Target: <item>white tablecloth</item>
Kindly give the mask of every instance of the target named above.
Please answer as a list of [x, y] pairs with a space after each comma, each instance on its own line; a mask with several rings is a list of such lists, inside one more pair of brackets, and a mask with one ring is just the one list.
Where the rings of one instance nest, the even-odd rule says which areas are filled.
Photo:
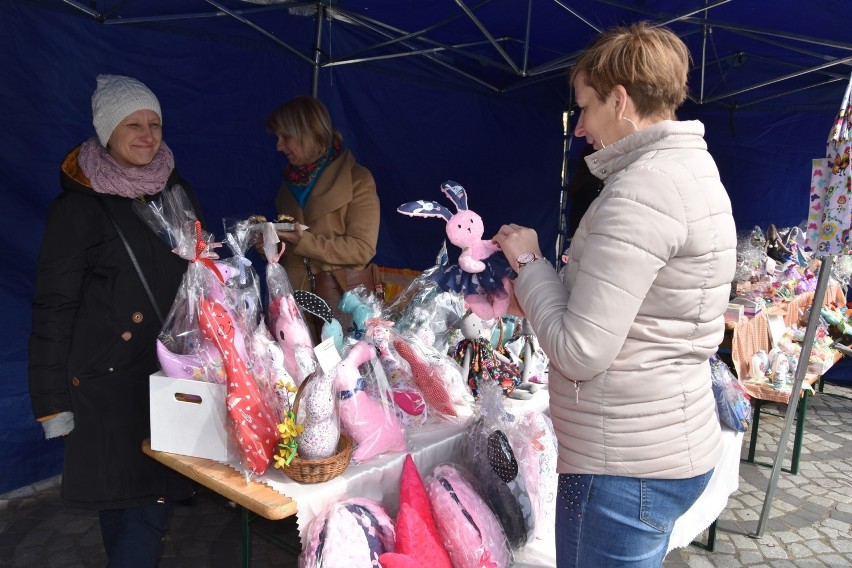
[[723, 449], [721, 457], [705, 490], [699, 498], [687, 512], [679, 518], [674, 527], [669, 544], [669, 551], [687, 546], [717, 518], [726, 507], [729, 495], [738, 489], [739, 483], [739, 469], [743, 432], [736, 432], [724, 426], [722, 427]]

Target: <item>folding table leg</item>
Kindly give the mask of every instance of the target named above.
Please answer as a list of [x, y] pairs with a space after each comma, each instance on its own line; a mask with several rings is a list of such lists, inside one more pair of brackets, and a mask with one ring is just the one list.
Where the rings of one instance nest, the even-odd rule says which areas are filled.
[[241, 507], [241, 535], [242, 545], [241, 549], [242, 555], [242, 560], [241, 564], [243, 568], [249, 568], [251, 564], [251, 531], [250, 522], [251, 524], [250, 512], [248, 509]]
[[749, 462], [754, 462], [755, 453], [759, 427], [760, 418], [760, 414], [762, 403], [761, 399], [751, 398], [753, 413], [751, 428], [751, 434], [749, 450], [747, 460]]

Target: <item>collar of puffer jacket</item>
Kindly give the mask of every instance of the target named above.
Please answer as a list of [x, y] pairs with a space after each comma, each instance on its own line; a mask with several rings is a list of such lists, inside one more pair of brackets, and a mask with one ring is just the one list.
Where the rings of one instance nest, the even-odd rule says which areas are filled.
[[649, 126], [629, 135], [615, 143], [589, 155], [585, 159], [590, 171], [597, 177], [605, 181], [609, 176], [626, 168], [640, 157], [650, 152], [658, 150], [691, 148], [706, 150], [707, 146], [703, 138], [704, 132], [704, 125], [699, 121], [679, 121], [665, 120]]

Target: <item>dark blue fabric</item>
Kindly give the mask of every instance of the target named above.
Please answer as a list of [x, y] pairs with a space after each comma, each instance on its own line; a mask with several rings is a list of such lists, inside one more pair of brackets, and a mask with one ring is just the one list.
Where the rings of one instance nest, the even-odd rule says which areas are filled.
[[[311, 92], [313, 70], [306, 60], [233, 18], [173, 19], [131, 24], [129, 18], [199, 12], [214, 8], [193, 0], [143, 0], [92, 4], [127, 18], [126, 24], [104, 24], [68, 4], [51, 0], [0, 2], [0, 101], [0, 131], [5, 133], [0, 160], [0, 192], [4, 200], [3, 261], [8, 270], [0, 285], [5, 324], [0, 332], [0, 404], [5, 426], [0, 433], [0, 493], [59, 473], [62, 443], [46, 442], [28, 407], [26, 368], [33, 276], [48, 203], [58, 192], [58, 166], [67, 151], [92, 134], [90, 99], [98, 73], [126, 74], [144, 81], [160, 98], [165, 138], [175, 153], [178, 170], [195, 187], [210, 227], [221, 237], [221, 217], [274, 216], [274, 202], [286, 162], [263, 124], [269, 110], [290, 97]], [[486, 239], [508, 221], [536, 228], [546, 255], [553, 261], [559, 217], [564, 142], [562, 113], [571, 103], [565, 72], [527, 74], [528, 85], [516, 89], [510, 67], [454, 3], [412, 3], [393, 0], [338, 0], [333, 7], [388, 22], [395, 30], [416, 31], [447, 23], [429, 33], [434, 42], [401, 42], [433, 50], [427, 54], [328, 67], [319, 72], [317, 92], [356, 158], [373, 172], [382, 204], [377, 265], [421, 270], [434, 265], [434, 252], [445, 238], [443, 223], [408, 218], [396, 212], [398, 204], [418, 199], [441, 200], [440, 183], [453, 178], [467, 189], [471, 208], [484, 218]], [[801, 50], [780, 48], [774, 36], [715, 28], [702, 53], [702, 35], [693, 20], [670, 24], [689, 44], [696, 67], [690, 79], [693, 99], [743, 92], [703, 106], [687, 101], [679, 117], [704, 121], [707, 141], [731, 196], [738, 228], [796, 225], [806, 217], [811, 158], [824, 155], [826, 137], [844, 90], [849, 68], [838, 64], [814, 74], [771, 83], [775, 77], [824, 64], [826, 59], [804, 53], [820, 51], [834, 57], [849, 55], [845, 49], [783, 39]], [[648, 17], [682, 14], [705, 6], [700, 1], [648, 0], [633, 8], [611, 6], [592, 0], [571, 0], [567, 3], [585, 22], [555, 2], [533, 2], [530, 32], [536, 45], [525, 54], [521, 41], [501, 42], [503, 50], [516, 63], [528, 57], [529, 69], [582, 48], [601, 27]], [[848, 33], [836, 4], [810, 0], [786, 0], [774, 2], [729, 2], [706, 12], [711, 20], [848, 44]], [[275, 30], [277, 36], [313, 59], [314, 18], [236, 0], [219, 0], [231, 8], [246, 10], [247, 19]], [[385, 41], [388, 36], [353, 28], [340, 18], [324, 26], [320, 57], [395, 54], [393, 45], [364, 49]], [[475, 9], [481, 23], [507, 37], [524, 38], [527, 2], [495, 0]], [[572, 156], [582, 150], [582, 141], [572, 142]], [[743, 90], [760, 82], [768, 85], [753, 92]], [[703, 59], [708, 63], [704, 76], [698, 70]]]
[[165, 533], [172, 505], [167, 503], [156, 503], [148, 506], [124, 509], [103, 510], [99, 512], [101, 532], [108, 558], [107, 568], [156, 568], [162, 548], [162, 539]]

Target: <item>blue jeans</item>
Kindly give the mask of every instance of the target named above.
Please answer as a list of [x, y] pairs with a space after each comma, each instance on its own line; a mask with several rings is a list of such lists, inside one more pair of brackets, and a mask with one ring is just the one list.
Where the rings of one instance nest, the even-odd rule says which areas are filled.
[[161, 552], [162, 542], [172, 505], [168, 503], [155, 503], [145, 506], [125, 509], [105, 510], [99, 511], [100, 527], [108, 559], [107, 568], [153, 568], [157, 566]]
[[638, 568], [659, 568], [663, 562], [674, 523], [700, 496], [712, 475], [712, 471], [689, 479], [645, 479], [617, 476], [560, 474], [557, 499], [556, 524], [556, 548], [558, 568], [580, 567], [591, 568], [625, 567]]

